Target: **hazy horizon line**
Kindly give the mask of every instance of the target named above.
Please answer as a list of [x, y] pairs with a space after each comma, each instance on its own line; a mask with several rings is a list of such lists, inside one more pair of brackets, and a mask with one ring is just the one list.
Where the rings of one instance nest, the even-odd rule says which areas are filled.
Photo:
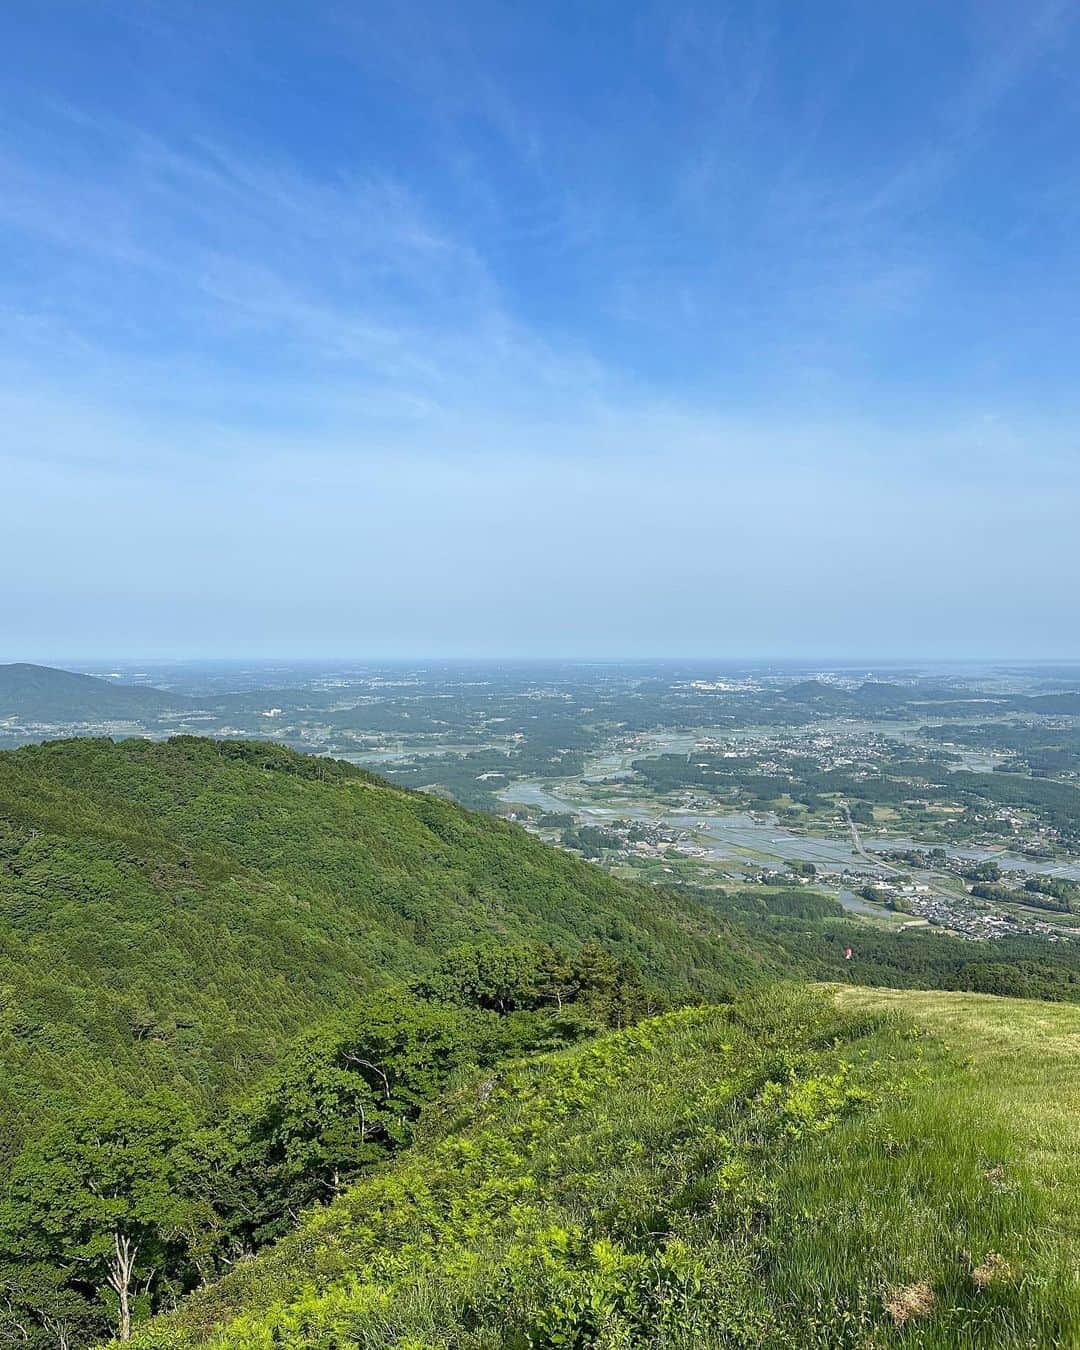
[[527, 664], [638, 665], [708, 663], [730, 665], [828, 665], [838, 667], [870, 665], [902, 667], [912, 665], [1080, 666], [1080, 656], [919, 655], [827, 654], [793, 652], [784, 654], [746, 654], [742, 655], [665, 653], [639, 655], [573, 654], [371, 654], [311, 654], [291, 653], [267, 655], [242, 654], [212, 655], [126, 654], [13, 657], [0, 660], [0, 665], [32, 665], [62, 669], [76, 666], [137, 665], [316, 665], [353, 664], [384, 665]]

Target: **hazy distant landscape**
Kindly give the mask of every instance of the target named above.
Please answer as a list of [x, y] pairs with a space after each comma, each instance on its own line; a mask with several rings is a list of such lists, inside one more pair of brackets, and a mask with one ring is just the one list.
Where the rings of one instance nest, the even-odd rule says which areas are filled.
[[18, 666], [0, 667], [0, 737], [7, 746], [70, 735], [255, 737], [374, 768], [390, 780], [519, 821], [543, 837], [625, 877], [716, 888], [809, 880], [840, 898], [850, 914], [908, 928], [923, 923], [984, 940], [1027, 936], [1057, 943], [1080, 931], [1080, 666], [822, 667], [816, 664], [617, 663], [451, 663], [116, 666], [74, 673]]

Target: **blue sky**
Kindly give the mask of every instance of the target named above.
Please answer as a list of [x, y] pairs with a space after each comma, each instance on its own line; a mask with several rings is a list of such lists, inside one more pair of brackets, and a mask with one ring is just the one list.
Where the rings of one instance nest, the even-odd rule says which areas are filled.
[[1063, 0], [852, 3], [296, 3], [9, 0], [0, 11], [0, 659], [138, 655], [1080, 655], [1080, 80], [1080, 13]]

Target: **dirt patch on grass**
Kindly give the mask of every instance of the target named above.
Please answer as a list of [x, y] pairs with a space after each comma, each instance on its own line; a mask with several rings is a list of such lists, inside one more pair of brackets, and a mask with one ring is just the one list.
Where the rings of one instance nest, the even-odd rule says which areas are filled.
[[984, 1290], [994, 1284], [1008, 1280], [1012, 1273], [1010, 1265], [1000, 1253], [990, 1252], [979, 1265], [975, 1266], [972, 1272], [972, 1279], [976, 1287], [980, 1290]]
[[885, 1308], [897, 1329], [902, 1328], [912, 1321], [929, 1315], [935, 1306], [935, 1296], [929, 1283], [921, 1282], [892, 1290], [888, 1295], [885, 1302]]

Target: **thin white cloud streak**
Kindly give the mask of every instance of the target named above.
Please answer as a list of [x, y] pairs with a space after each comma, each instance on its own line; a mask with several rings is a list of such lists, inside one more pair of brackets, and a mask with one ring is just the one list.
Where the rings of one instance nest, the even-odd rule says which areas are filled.
[[[161, 353], [160, 382], [173, 385], [177, 368], [216, 361], [219, 347], [229, 347], [230, 380], [258, 379], [261, 367], [276, 368], [268, 382], [280, 404], [283, 380], [303, 400], [324, 380], [351, 381], [359, 394], [403, 408], [573, 398], [608, 378], [599, 361], [570, 342], [561, 350], [513, 319], [488, 268], [472, 246], [445, 233], [403, 186], [383, 179], [315, 182], [292, 167], [243, 161], [233, 152], [206, 143], [182, 153], [121, 125], [102, 123], [90, 127], [112, 148], [107, 169], [92, 182], [34, 172], [7, 159], [7, 178], [24, 186], [9, 198], [8, 222], [61, 251], [67, 303], [44, 313], [10, 306], [0, 356], [16, 369], [25, 358], [27, 334], [39, 369], [76, 347], [89, 368], [127, 365], [152, 375], [154, 359], [139, 355], [140, 285], [150, 286], [164, 313], [147, 316], [151, 352], [159, 345], [163, 317], [174, 351]], [[111, 315], [110, 272], [87, 258], [124, 268], [123, 285], [134, 290], [108, 338], [98, 331]], [[117, 388], [147, 388], [145, 382], [119, 381]], [[195, 379], [190, 391], [197, 404], [200, 381]]]
[[[53, 107], [52, 115], [75, 123], [97, 152], [78, 175], [19, 163], [14, 147], [5, 160], [9, 222], [67, 253], [62, 274], [70, 299], [45, 316], [56, 327], [67, 321], [70, 343], [108, 343], [97, 328], [114, 319], [113, 344], [133, 348], [167, 316], [175, 350], [164, 354], [158, 382], [173, 385], [171, 370], [197, 369], [200, 346], [225, 348], [230, 378], [240, 387], [268, 367], [267, 398], [280, 408], [291, 384], [298, 405], [313, 395], [340, 402], [340, 386], [351, 382], [358, 398], [408, 419], [469, 409], [561, 407], [570, 421], [594, 404], [648, 402], [655, 391], [631, 368], [568, 336], [527, 323], [474, 239], [447, 224], [403, 182], [355, 171], [317, 178], [284, 160], [268, 161], [208, 135], [179, 147], [114, 119]], [[722, 317], [797, 396], [841, 382], [863, 337], [897, 319], [910, 319], [949, 294], [944, 260], [894, 228], [896, 208], [924, 200], [941, 174], [934, 150], [882, 166], [883, 178], [856, 185], [831, 183], [809, 164], [803, 144], [777, 166], [766, 216], [760, 278], [727, 301]], [[595, 187], [553, 173], [542, 134], [508, 91], [487, 78], [470, 110], [480, 109], [545, 179], [551, 211], [536, 227], [562, 238], [564, 247], [602, 249], [609, 316], [656, 334], [714, 329], [718, 301], [708, 259], [697, 261], [698, 274], [655, 257], [656, 221], [636, 222], [601, 180]], [[1061, 6], [1050, 5], [1005, 38], [987, 39], [967, 88], [958, 92], [947, 156], [973, 137], [995, 103], [1026, 74], [1061, 26]], [[700, 115], [725, 133], [713, 148], [718, 164], [739, 164], [738, 139], [751, 142], [771, 61], [769, 29], [761, 23], [750, 46], [735, 51], [724, 25], [713, 47], [733, 78], [713, 82], [728, 92]], [[461, 89], [485, 64], [457, 24], [427, 24], [420, 65], [400, 72], [443, 114], [447, 138], [469, 159], [466, 137], [457, 125]], [[110, 307], [107, 263], [127, 272], [126, 285], [161, 292], [160, 309], [140, 328], [137, 301]], [[695, 41], [669, 41], [669, 60], [700, 90], [701, 18], [683, 17]], [[700, 212], [715, 210], [718, 186], [692, 157], [673, 177], [695, 180]], [[490, 183], [483, 183], [491, 213], [508, 232], [523, 226]], [[15, 312], [12, 336], [0, 353], [17, 370], [22, 346]], [[134, 359], [131, 369], [153, 377], [153, 363]], [[768, 239], [769, 217], [785, 222], [774, 240]], [[771, 261], [778, 248], [786, 257], [780, 277]], [[213, 381], [194, 378], [193, 399]], [[398, 49], [384, 38], [375, 58]], [[48, 354], [39, 340], [34, 359], [47, 364]], [[84, 259], [98, 253], [102, 275]]]

